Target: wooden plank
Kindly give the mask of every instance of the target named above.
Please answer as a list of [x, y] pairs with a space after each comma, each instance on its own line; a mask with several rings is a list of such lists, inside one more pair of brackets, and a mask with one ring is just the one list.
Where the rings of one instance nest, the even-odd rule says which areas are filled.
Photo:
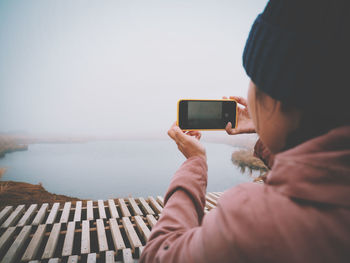
[[93, 208], [93, 203], [90, 199], [90, 201], [87, 201], [87, 220], [92, 220], [94, 219]]
[[133, 251], [135, 251], [135, 248], [138, 247], [142, 246], [142, 244], [130, 220], [128, 217], [123, 217], [122, 219], [122, 223], [123, 225]]
[[156, 199], [159, 204], [164, 208], [164, 198], [160, 196], [157, 196], [157, 199]]
[[2, 263], [8, 263], [17, 262], [18, 259], [25, 243], [30, 234], [32, 226], [24, 226], [19, 234], [5, 255], [1, 262]]
[[42, 259], [49, 259], [53, 257], [56, 249], [59, 237], [60, 230], [61, 228], [61, 224], [59, 223], [55, 223], [53, 226], [47, 242], [42, 256]]
[[96, 253], [90, 253], [92, 254], [88, 254], [87, 261], [87, 263], [96, 263]]
[[119, 218], [119, 215], [117, 210], [116, 207], [115, 203], [113, 199], [109, 199], [108, 201], [108, 205], [111, 217], [112, 218]]
[[156, 223], [157, 223], [157, 221], [153, 215], [146, 215], [146, 218], [151, 228], [151, 230]]
[[120, 207], [123, 217], [131, 217], [130, 211], [128, 209], [126, 205], [124, 200], [122, 199], [118, 199], [118, 200]]
[[206, 201], [205, 206], [210, 212], [211, 209], [215, 209], [213, 208], [217, 207], [212, 204]]
[[56, 218], [58, 213], [59, 207], [60, 204], [58, 203], [54, 203], [52, 207], [50, 212], [46, 221], [46, 224], [54, 224]]
[[20, 220], [17, 225], [19, 227], [21, 227], [27, 224], [28, 224], [35, 212], [38, 206], [37, 204], [32, 204], [28, 209], [24, 215]]
[[210, 194], [215, 196], [218, 197], [220, 197], [214, 192], [209, 192]]
[[144, 249], [144, 246], [140, 247], [138, 249], [139, 253], [138, 251], [139, 258], [140, 258]]
[[0, 252], [2, 252], [7, 245], [11, 242], [13, 237], [15, 234], [16, 227], [10, 227], [6, 229], [6, 230], [2, 235], [0, 239]]
[[37, 225], [41, 224], [45, 217], [47, 209], [48, 209], [48, 203], [44, 203], [39, 210], [32, 223], [32, 225]]
[[213, 193], [211, 192], [207, 192], [206, 195], [214, 199], [215, 200], [219, 199], [219, 197]]
[[136, 225], [138, 229], [144, 238], [146, 242], [147, 241], [150, 235], [150, 231], [148, 227], [146, 225], [143, 220], [140, 216], [136, 216], [134, 217]]
[[82, 227], [81, 244], [81, 254], [89, 254], [90, 252], [90, 239], [89, 224], [89, 220], [84, 220], [82, 223]]
[[105, 211], [104, 202], [103, 200], [98, 200], [98, 208], [100, 219], [105, 219], [107, 218], [106, 215]]
[[210, 203], [216, 207], [217, 203], [216, 200], [215, 200], [211, 197], [207, 195], [206, 196], [207, 203], [208, 201]]
[[156, 200], [151, 196], [149, 196], [148, 199], [150, 203], [150, 204], [153, 209], [157, 214], [162, 213], [163, 208], [160, 206], [158, 202], [156, 202]]
[[82, 205], [82, 201], [77, 201], [76, 204], [75, 208], [75, 212], [73, 221], [75, 222], [77, 221], [81, 221], [81, 215]]
[[210, 192], [206, 194], [208, 195], [208, 196], [212, 198], [216, 201], [220, 198], [216, 195]]
[[138, 206], [134, 198], [128, 198], [129, 203], [135, 215], [140, 215], [142, 216], [143, 214], [139, 207]]
[[74, 239], [75, 225], [77, 223], [73, 222], [68, 222], [68, 224], [65, 238], [63, 246], [62, 255], [63, 257], [67, 256], [71, 256], [72, 255]]
[[114, 251], [106, 251], [105, 259], [105, 263], [115, 263], [114, 256]]
[[123, 263], [134, 263], [134, 261], [132, 257], [132, 252], [130, 248], [127, 248], [122, 250], [123, 258]]
[[113, 218], [109, 220], [109, 223], [112, 237], [114, 245], [114, 247], [116, 251], [126, 248], [124, 241], [122, 236], [117, 222], [116, 219]]
[[142, 207], [146, 214], [150, 214], [154, 215], [155, 214], [154, 212], [145, 200], [145, 199], [141, 197], [139, 198], [138, 198]]
[[106, 234], [104, 226], [104, 222], [103, 219], [97, 219], [96, 221], [97, 233], [98, 241], [99, 251], [101, 252], [106, 251], [108, 250], [108, 246]]
[[67, 223], [69, 219], [70, 212], [71, 206], [71, 202], [65, 202], [65, 203], [62, 214], [61, 213], [60, 223]]
[[35, 258], [40, 247], [46, 230], [46, 225], [39, 225], [28, 246], [24, 254], [23, 253], [22, 261], [27, 261], [32, 260]]
[[0, 213], [0, 224], [2, 224], [7, 218], [11, 213], [13, 210], [13, 206], [6, 206]]
[[75, 256], [69, 256], [67, 263], [78, 263], [78, 255], [73, 255]]
[[2, 225], [1, 227], [3, 228], [7, 228], [13, 226], [21, 215], [22, 215], [24, 210], [25, 210], [25, 205], [19, 205], [11, 214], [7, 219]]

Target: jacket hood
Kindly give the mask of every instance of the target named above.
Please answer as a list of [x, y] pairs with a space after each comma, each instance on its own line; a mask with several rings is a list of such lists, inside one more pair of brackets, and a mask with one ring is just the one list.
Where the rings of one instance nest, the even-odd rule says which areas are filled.
[[285, 195], [310, 201], [341, 206], [350, 207], [350, 126], [344, 126], [333, 130], [319, 137], [310, 140], [296, 147], [276, 155], [272, 169], [267, 178], [266, 183], [278, 191]]

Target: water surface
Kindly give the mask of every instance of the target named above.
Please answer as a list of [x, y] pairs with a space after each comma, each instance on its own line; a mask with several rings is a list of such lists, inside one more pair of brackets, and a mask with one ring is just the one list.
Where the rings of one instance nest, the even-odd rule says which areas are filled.
[[[49, 192], [93, 200], [132, 196], [137, 197], [141, 196], [145, 197], [149, 196], [164, 195], [173, 175], [185, 159], [177, 149], [176, 144], [169, 140], [139, 140], [135, 141], [107, 141], [67, 144], [39, 144], [29, 145], [28, 151], [7, 154], [5, 158], [0, 159], [0, 166], [8, 169], [1, 180], [23, 181], [34, 184], [42, 183]], [[236, 148], [228, 145], [203, 142], [207, 150], [209, 172], [208, 191], [223, 191], [237, 184], [251, 180], [248, 176], [241, 173], [231, 162], [231, 154]]]

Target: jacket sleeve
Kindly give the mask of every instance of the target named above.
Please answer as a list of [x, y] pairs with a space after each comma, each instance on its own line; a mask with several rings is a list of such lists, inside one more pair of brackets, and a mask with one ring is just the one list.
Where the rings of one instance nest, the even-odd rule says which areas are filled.
[[149, 239], [144, 249], [140, 259], [140, 263], [149, 262], [179, 262], [183, 263], [190, 262], [232, 262], [235, 253], [232, 248], [232, 233], [226, 229], [228, 217], [221, 208], [219, 203], [217, 207], [204, 216], [205, 196], [207, 181], [207, 165], [204, 159], [196, 157], [187, 160], [175, 174], [165, 196], [165, 206], [158, 222], [153, 228]]
[[191, 251], [196, 250], [201, 246], [201, 241], [195, 233], [200, 224], [204, 214], [205, 196], [207, 181], [207, 165], [204, 159], [200, 157], [192, 157], [185, 161], [185, 162], [175, 174], [165, 195], [164, 202], [164, 209], [157, 223], [153, 228], [151, 234], [141, 257], [140, 262], [195, 262], [191, 255]]

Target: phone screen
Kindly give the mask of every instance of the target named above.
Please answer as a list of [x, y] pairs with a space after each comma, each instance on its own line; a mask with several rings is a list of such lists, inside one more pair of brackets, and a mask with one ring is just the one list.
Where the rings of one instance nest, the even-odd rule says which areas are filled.
[[236, 122], [236, 102], [228, 100], [181, 100], [179, 103], [179, 113], [178, 120], [180, 128], [185, 129], [225, 129], [228, 122], [231, 122], [234, 126]]
[[195, 101], [189, 101], [188, 104], [188, 125], [192, 127], [201, 127], [199, 126], [211, 127], [220, 125], [220, 122], [222, 118], [222, 102]]

